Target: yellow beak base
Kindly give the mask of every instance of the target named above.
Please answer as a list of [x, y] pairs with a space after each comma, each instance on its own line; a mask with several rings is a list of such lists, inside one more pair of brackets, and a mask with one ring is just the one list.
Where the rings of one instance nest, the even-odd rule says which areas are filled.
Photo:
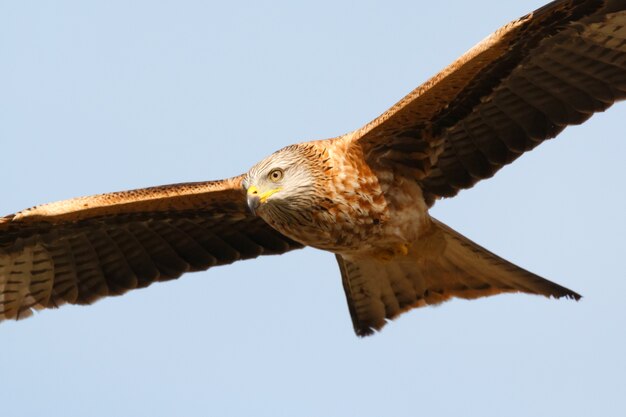
[[248, 197], [253, 198], [258, 198], [261, 203], [262, 204], [266, 202], [268, 198], [283, 189], [281, 188], [273, 188], [264, 192], [260, 193], [258, 188], [254, 185], [249, 188], [248, 189]]
[[249, 197], [256, 197], [259, 199], [260, 203], [265, 203], [268, 198], [272, 195], [280, 191], [283, 188], [276, 188], [268, 190], [262, 193], [259, 193], [259, 191], [257, 187], [253, 185], [253, 186], [249, 187], [247, 191], [248, 198]]

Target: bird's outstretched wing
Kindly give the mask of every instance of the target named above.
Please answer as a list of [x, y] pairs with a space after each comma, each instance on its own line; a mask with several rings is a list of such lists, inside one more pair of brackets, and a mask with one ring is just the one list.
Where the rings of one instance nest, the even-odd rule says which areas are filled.
[[65, 303], [89, 304], [105, 296], [120, 295], [131, 289], [146, 287], [154, 282], [176, 278], [185, 272], [201, 270], [267, 254], [281, 254], [302, 246], [274, 230], [260, 218], [252, 216], [246, 206], [245, 194], [241, 186], [242, 176], [221, 181], [180, 184], [78, 198], [35, 207], [0, 219], [0, 320], [29, 316], [32, 310], [58, 306]]
[[375, 169], [392, 170], [419, 180], [429, 205], [441, 197], [449, 197], [485, 178], [491, 177], [501, 168], [545, 140], [555, 136], [569, 125], [582, 123], [594, 113], [605, 110], [615, 102], [626, 97], [626, 0], [565, 0], [553, 2], [503, 27], [481, 42], [448, 67], [416, 89], [379, 117], [352, 134], [353, 144], [359, 145], [369, 164]]

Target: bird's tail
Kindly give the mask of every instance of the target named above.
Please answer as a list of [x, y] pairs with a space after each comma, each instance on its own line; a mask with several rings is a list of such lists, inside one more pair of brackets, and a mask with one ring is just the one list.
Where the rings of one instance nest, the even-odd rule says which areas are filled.
[[364, 336], [382, 328], [387, 321], [410, 309], [440, 303], [454, 297], [471, 299], [509, 292], [520, 292], [558, 298], [564, 297], [580, 299], [580, 295], [568, 289], [525, 270], [499, 257], [468, 239], [434, 218], [430, 230], [407, 248], [407, 254], [399, 254], [390, 259], [360, 258], [337, 256], [342, 275], [343, 283], [355, 331], [359, 336]]

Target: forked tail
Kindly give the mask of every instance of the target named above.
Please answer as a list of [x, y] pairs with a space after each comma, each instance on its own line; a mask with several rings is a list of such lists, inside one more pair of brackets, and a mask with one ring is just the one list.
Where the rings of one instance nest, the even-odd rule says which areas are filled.
[[563, 297], [581, 299], [580, 295], [568, 289], [525, 270], [501, 258], [463, 236], [434, 218], [430, 231], [409, 247], [408, 255], [398, 255], [390, 260], [337, 256], [342, 276], [343, 284], [355, 331], [360, 336], [368, 335], [384, 326], [387, 320], [413, 308], [438, 304], [453, 297], [470, 299], [510, 292], [520, 292], [558, 298]]

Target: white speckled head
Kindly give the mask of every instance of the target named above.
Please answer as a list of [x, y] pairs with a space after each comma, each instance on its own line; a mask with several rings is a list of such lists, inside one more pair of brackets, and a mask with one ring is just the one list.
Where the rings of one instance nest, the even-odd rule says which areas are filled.
[[244, 178], [243, 185], [247, 192], [248, 203], [252, 211], [262, 216], [269, 211], [275, 211], [286, 212], [301, 209], [310, 205], [315, 191], [316, 184], [314, 171], [320, 169], [313, 165], [308, 153], [303, 151], [303, 147], [299, 145], [294, 145], [282, 149], [269, 156], [251, 168]]

